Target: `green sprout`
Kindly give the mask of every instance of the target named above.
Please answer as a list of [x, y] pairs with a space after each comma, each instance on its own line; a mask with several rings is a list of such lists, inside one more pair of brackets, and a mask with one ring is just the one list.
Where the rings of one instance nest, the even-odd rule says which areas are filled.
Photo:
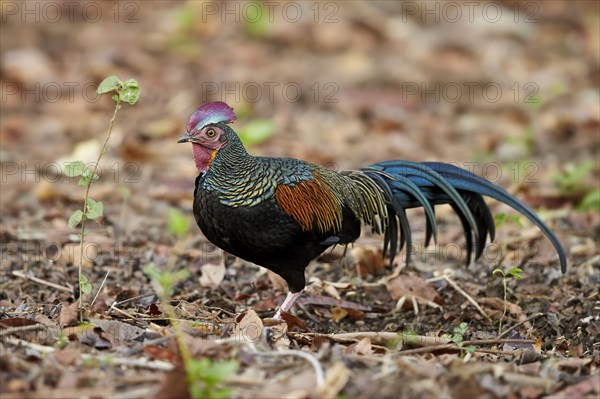
[[108, 151], [107, 145], [110, 138], [116, 116], [121, 107], [122, 102], [134, 105], [139, 100], [140, 90], [137, 82], [133, 78], [123, 82], [115, 76], [109, 76], [101, 82], [97, 89], [97, 94], [113, 93], [112, 98], [116, 103], [114, 112], [109, 124], [104, 143], [96, 160], [91, 169], [87, 168], [83, 161], [79, 160], [67, 164], [65, 168], [65, 174], [69, 177], [80, 177], [78, 184], [86, 187], [82, 209], [74, 211], [68, 219], [68, 227], [73, 228], [81, 224], [80, 235], [80, 250], [78, 270], [79, 298], [80, 320], [83, 321], [83, 294], [90, 294], [92, 287], [88, 279], [82, 272], [82, 268], [84, 256], [85, 232], [85, 220], [97, 220], [104, 215], [104, 206], [102, 202], [94, 200], [90, 196], [90, 189], [93, 182], [97, 181], [100, 177], [97, 173], [99, 164], [104, 153]]

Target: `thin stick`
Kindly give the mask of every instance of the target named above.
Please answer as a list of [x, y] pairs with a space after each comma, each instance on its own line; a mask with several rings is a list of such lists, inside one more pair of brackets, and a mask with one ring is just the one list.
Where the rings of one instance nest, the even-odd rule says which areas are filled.
[[109, 309], [108, 312], [109, 312], [114, 309], [116, 311], [127, 317], [132, 320], [137, 320], [134, 316], [127, 312], [120, 309], [116, 307], [114, 303], [113, 303]]
[[324, 385], [324, 373], [322, 368], [319, 362], [314, 355], [310, 354], [312, 353], [302, 351], [289, 349], [290, 350], [282, 350], [267, 352], [258, 352], [253, 344], [249, 344], [252, 353], [259, 356], [269, 357], [284, 356], [295, 356], [300, 357], [304, 359], [310, 363], [315, 371], [317, 383], [318, 388]]
[[14, 327], [3, 329], [5, 330], [0, 330], [0, 337], [7, 335], [29, 331], [34, 331], [44, 329], [47, 327], [43, 324], [39, 323], [35, 324], [24, 326]]
[[[166, 371], [171, 371], [174, 367], [172, 364], [164, 361], [156, 360], [149, 360], [145, 358], [129, 358], [109, 356], [100, 356], [83, 353], [80, 355], [82, 360], [90, 360], [105, 361], [112, 364], [117, 365], [143, 368]], [[23, 346], [37, 351], [43, 353], [52, 353], [56, 351], [56, 349], [52, 347], [31, 343], [27, 341], [8, 336], [2, 342], [17, 346]]]
[[412, 334], [385, 332], [366, 332], [348, 333], [330, 334], [308, 333], [303, 334], [291, 332], [287, 334], [293, 335], [296, 334], [310, 336], [321, 336], [342, 342], [353, 341], [358, 341], [364, 338], [379, 338], [387, 340], [401, 339], [403, 343], [427, 346], [445, 344], [450, 340], [439, 337], [427, 336]]
[[132, 297], [121, 301], [116, 303], [116, 305], [121, 305], [136, 299], [144, 298], [150, 296], [157, 295], [154, 293], [145, 293], [147, 294], [143, 294]]
[[94, 306], [93, 305], [95, 302], [105, 283], [108, 276], [111, 270], [110, 268], [109, 268], [102, 282], [100, 287], [97, 292], [90, 306]]
[[545, 314], [540, 312], [533, 315], [525, 320], [522, 321], [518, 323], [506, 330], [500, 335], [499, 334], [498, 338], [501, 338], [505, 336], [510, 332], [516, 328], [534, 319], [543, 315]]
[[490, 345], [503, 343], [526, 344], [532, 344], [536, 342], [536, 340], [528, 339], [484, 339], [480, 340], [464, 341], [462, 345]]
[[15, 276], [33, 281], [40, 284], [52, 287], [56, 289], [71, 293], [73, 293], [73, 290], [71, 288], [63, 286], [32, 276], [30, 276], [20, 271], [12, 271], [12, 274]]
[[426, 353], [435, 351], [439, 350], [450, 349], [460, 349], [454, 344], [445, 344], [441, 345], [435, 345], [418, 348], [399, 351], [395, 353], [398, 355], [409, 355], [421, 353]]

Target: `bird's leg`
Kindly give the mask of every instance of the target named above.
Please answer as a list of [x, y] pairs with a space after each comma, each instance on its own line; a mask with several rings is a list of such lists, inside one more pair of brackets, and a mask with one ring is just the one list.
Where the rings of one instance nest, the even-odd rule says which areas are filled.
[[294, 292], [289, 291], [284, 301], [277, 311], [273, 318], [273, 319], [277, 320], [281, 320], [281, 313], [284, 312], [289, 313], [289, 311], [303, 292], [303, 290], [301, 290], [301, 291], [293, 293]]

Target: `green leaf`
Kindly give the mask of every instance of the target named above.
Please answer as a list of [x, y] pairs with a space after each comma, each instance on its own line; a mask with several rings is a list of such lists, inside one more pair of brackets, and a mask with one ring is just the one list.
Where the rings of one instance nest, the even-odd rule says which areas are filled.
[[468, 328], [468, 324], [466, 322], [462, 322], [462, 323], [454, 328], [453, 331], [452, 341], [458, 345], [460, 347], [462, 347], [462, 344], [464, 340], [464, 337], [463, 339], [464, 334]]
[[130, 79], [124, 83], [122, 88], [119, 93], [121, 101], [126, 102], [131, 105], [134, 105], [139, 100], [140, 94], [140, 90], [137, 81], [133, 79]]
[[522, 275], [521, 274], [523, 270], [521, 268], [515, 267], [516, 268], [511, 268], [508, 272], [508, 274], [518, 279], [523, 279]]
[[509, 215], [504, 213], [500, 213], [495, 215], [494, 214], [495, 227], [498, 229], [508, 222], [510, 222], [514, 223], [520, 227], [524, 227], [524, 223], [520, 215]]
[[80, 283], [80, 289], [83, 294], [88, 294], [91, 292], [92, 288], [92, 286], [87, 277], [83, 274], [81, 274]]
[[576, 208], [580, 211], [593, 211], [600, 212], [600, 188], [595, 188], [597, 189], [592, 190], [585, 195], [581, 202]]
[[553, 176], [553, 180], [557, 183], [563, 192], [569, 192], [575, 190], [589, 173], [596, 167], [592, 161], [587, 161], [577, 164], [573, 164], [571, 163], [566, 165], [562, 173], [558, 173]]
[[69, 228], [73, 228], [77, 226], [82, 220], [83, 218], [83, 214], [82, 210], [76, 210], [70, 217], [68, 220], [68, 226]]
[[238, 361], [230, 360], [218, 362], [214, 362], [207, 358], [191, 359], [187, 367], [188, 379], [193, 382], [190, 388], [193, 398], [225, 398], [230, 397], [230, 389], [220, 386], [224, 380], [234, 375], [239, 367]]
[[271, 137], [275, 131], [275, 124], [271, 120], [267, 119], [258, 119], [250, 122], [246, 124], [243, 128], [238, 131], [238, 135], [244, 144], [244, 145], [248, 146], [257, 145], [265, 141]]
[[189, 272], [185, 269], [182, 269], [176, 272], [172, 272], [162, 271], [153, 264], [149, 264], [144, 267], [144, 273], [150, 277], [152, 281], [158, 284], [160, 289], [167, 295], [165, 296], [170, 296], [173, 288], [179, 281], [185, 279], [189, 276]]
[[70, 177], [81, 176], [85, 169], [85, 164], [81, 161], [73, 161], [75, 162], [70, 162], [65, 165], [65, 169], [64, 172], [66, 176]]
[[112, 100], [118, 103], [119, 101], [119, 95], [115, 94], [111, 96]]
[[97, 89], [97, 93], [99, 94], [103, 94], [109, 92], [118, 90], [122, 82], [121, 82], [119, 78], [113, 75], [106, 78], [101, 82]]
[[96, 201], [91, 198], [88, 198], [86, 216], [89, 219], [96, 219], [102, 216], [103, 214], [103, 203], [100, 201]]
[[161, 275], [161, 272], [159, 268], [155, 265], [151, 263], [151, 264], [146, 265], [143, 270], [145, 274], [153, 280], [157, 282]]
[[185, 216], [182, 212], [175, 208], [170, 207], [167, 212], [168, 222], [168, 229], [175, 237], [180, 238], [188, 232], [190, 222], [189, 218]]
[[99, 175], [95, 173], [94, 172], [92, 177], [92, 171], [88, 169], [84, 169], [83, 173], [82, 171], [82, 176], [87, 178], [91, 178], [92, 181], [95, 181], [99, 180]]
[[82, 176], [78, 182], [78, 185], [85, 186], [86, 186], [92, 182], [92, 181], [96, 181], [100, 178], [98, 174], [94, 173], [92, 178], [92, 171], [88, 169], [84, 169], [81, 175], [83, 175]]

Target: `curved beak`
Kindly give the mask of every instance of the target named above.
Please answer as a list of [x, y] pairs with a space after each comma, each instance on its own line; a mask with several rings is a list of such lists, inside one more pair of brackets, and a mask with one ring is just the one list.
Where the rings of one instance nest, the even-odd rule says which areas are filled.
[[191, 141], [192, 137], [191, 136], [188, 132], [186, 132], [179, 138], [178, 143], [183, 143]]

